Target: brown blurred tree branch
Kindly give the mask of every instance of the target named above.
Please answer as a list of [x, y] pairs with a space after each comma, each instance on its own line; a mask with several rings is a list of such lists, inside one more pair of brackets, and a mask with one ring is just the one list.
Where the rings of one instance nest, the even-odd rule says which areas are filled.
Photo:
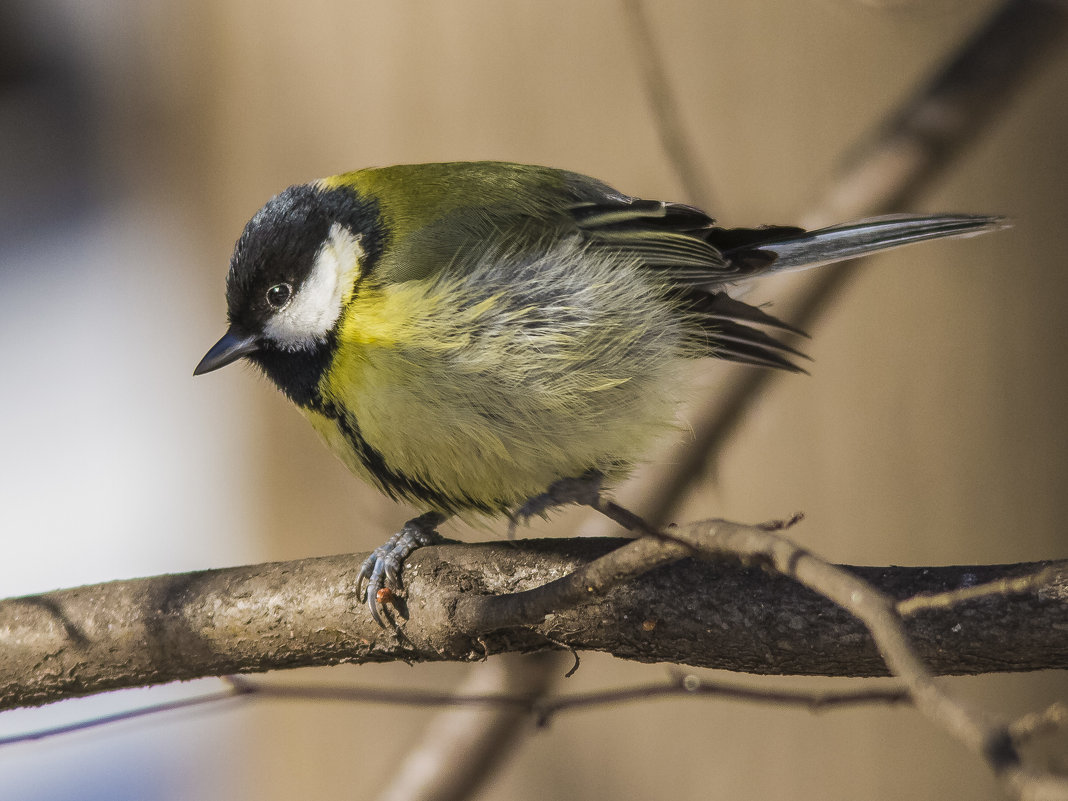
[[[1014, 95], [1064, 39], [1067, 16], [1065, 4], [1041, 0], [1008, 0], [947, 60], [946, 65], [889, 116], [881, 127], [859, 147], [808, 210], [802, 223], [812, 228], [876, 212], [899, 210], [945, 173], [971, 142], [988, 128], [992, 116], [1003, 111]], [[697, 154], [693, 137], [684, 130], [679, 99], [667, 75], [664, 50], [660, 48], [641, 0], [621, 0], [652, 118], [663, 147], [691, 202], [712, 209], [710, 182]], [[771, 371], [743, 373], [707, 404], [706, 413], [694, 421], [694, 442], [675, 457], [641, 507], [654, 524], [666, 520], [720, 452], [753, 401], [776, 379]], [[792, 319], [806, 329], [812, 326], [859, 268], [857, 262], [827, 267], [798, 300]], [[425, 741], [419, 750], [422, 771], [433, 760], [442, 786], [454, 787], [457, 771], [469, 776], [471, 789], [486, 773], [478, 750], [470, 748], [458, 763], [454, 752], [441, 749], [436, 760], [430, 754], [436, 743]], [[444, 801], [452, 795], [431, 791], [411, 797]]]

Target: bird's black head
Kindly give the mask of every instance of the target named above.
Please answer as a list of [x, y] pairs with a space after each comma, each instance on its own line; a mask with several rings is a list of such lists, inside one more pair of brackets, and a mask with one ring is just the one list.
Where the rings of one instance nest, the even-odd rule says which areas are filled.
[[246, 225], [232, 256], [226, 291], [230, 329], [197, 366], [195, 374], [212, 371], [244, 356], [259, 366], [293, 400], [302, 406], [314, 402], [318, 380], [329, 363], [338, 325], [346, 304], [352, 299], [360, 282], [370, 274], [384, 247], [384, 232], [376, 204], [346, 187], [325, 189], [315, 183], [291, 187], [270, 200]]

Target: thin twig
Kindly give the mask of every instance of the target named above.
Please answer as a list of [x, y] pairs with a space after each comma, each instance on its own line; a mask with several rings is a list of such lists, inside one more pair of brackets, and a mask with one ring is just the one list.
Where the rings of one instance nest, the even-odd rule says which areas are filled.
[[[1029, 78], [1063, 42], [1068, 21], [1067, 4], [1040, 0], [1011, 0], [1002, 5], [976, 33], [908, 101], [890, 113], [874, 134], [854, 149], [820, 195], [808, 204], [799, 224], [813, 229], [863, 216], [904, 210], [953, 168], [972, 143], [982, 135]], [[718, 390], [706, 405], [707, 414], [693, 422], [693, 441], [668, 461], [674, 466], [659, 482], [665, 489], [646, 510], [645, 518], [656, 527], [665, 522], [707, 472], [757, 396], [765, 395], [772, 383], [784, 378], [778, 371], [738, 371], [736, 380]], [[824, 267], [812, 275], [793, 303], [789, 321], [803, 330], [811, 330], [864, 264], [856, 261]]]
[[638, 61], [639, 71], [653, 123], [659, 136], [661, 145], [689, 201], [705, 208], [713, 208], [712, 183], [699, 155], [699, 151], [687, 134], [682, 119], [680, 104], [666, 71], [664, 53], [658, 46], [647, 15], [641, 0], [622, 0], [622, 6], [633, 44], [631, 52]]
[[671, 530], [670, 536], [707, 556], [728, 555], [745, 560], [764, 560], [778, 572], [792, 578], [836, 603], [862, 621], [873, 637], [889, 669], [904, 685], [918, 711], [984, 760], [1005, 785], [1019, 797], [1068, 798], [1068, 779], [1033, 770], [1022, 765], [1008, 722], [951, 696], [938, 685], [911, 645], [894, 600], [855, 575], [820, 559], [776, 532], [760, 527], [739, 525], [722, 521], [709, 521]]
[[538, 725], [547, 725], [558, 713], [613, 704], [663, 697], [686, 696], [717, 697], [722, 699], [803, 707], [814, 713], [850, 706], [873, 704], [890, 705], [909, 702], [909, 694], [899, 687], [867, 688], [860, 690], [830, 691], [812, 691], [789, 689], [771, 689], [701, 678], [693, 674], [677, 674], [670, 684], [658, 683], [598, 692], [567, 695], [540, 703], [536, 709]]
[[217, 704], [222, 701], [233, 700], [245, 694], [241, 688], [232, 687], [221, 691], [170, 701], [148, 705], [88, 719], [17, 734], [0, 737], [0, 747], [54, 737], [168, 712]]
[[[800, 689], [764, 688], [753, 685], [710, 680], [685, 673], [674, 673], [668, 680], [615, 689], [563, 695], [546, 699], [538, 686], [523, 682], [510, 693], [493, 690], [482, 692], [474, 684], [457, 693], [420, 690], [353, 686], [281, 684], [253, 680], [239, 676], [222, 677], [229, 686], [225, 689], [178, 700], [151, 704], [124, 711], [0, 738], [0, 747], [55, 737], [171, 711], [207, 706], [234, 700], [268, 700], [374, 704], [420, 708], [463, 708], [483, 710], [500, 709], [511, 715], [522, 713], [542, 726], [561, 713], [665, 697], [688, 696], [746, 701], [803, 707], [814, 713], [859, 705], [904, 703], [910, 699], [900, 687], [808, 691]], [[502, 659], [497, 658], [495, 666], [504, 667]], [[455, 729], [450, 729], [450, 737], [455, 735]], [[496, 681], [484, 682], [496, 686]]]
[[1055, 702], [1042, 711], [1026, 714], [1009, 724], [1009, 730], [1013, 740], [1017, 747], [1021, 746], [1028, 741], [1037, 737], [1054, 733], [1060, 729], [1068, 727], [1068, 704], [1061, 702]]
[[1056, 566], [1049, 566], [1033, 574], [1015, 577], [1008, 577], [974, 586], [960, 588], [944, 592], [918, 595], [899, 601], [896, 606], [898, 614], [906, 618], [927, 610], [952, 607], [965, 601], [991, 597], [1003, 597], [1039, 591], [1056, 580], [1063, 577], [1063, 569]]
[[465, 596], [457, 599], [452, 616], [454, 623], [462, 630], [483, 632], [519, 625], [539, 623], [549, 614], [603, 595], [611, 589], [659, 567], [690, 555], [690, 550], [683, 545], [650, 537], [642, 537], [618, 548], [607, 555], [587, 564], [560, 578], [529, 590], [501, 595]]

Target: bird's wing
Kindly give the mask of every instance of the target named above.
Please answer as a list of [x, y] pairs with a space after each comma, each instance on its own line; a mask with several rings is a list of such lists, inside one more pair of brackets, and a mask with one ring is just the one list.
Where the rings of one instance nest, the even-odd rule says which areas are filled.
[[682, 204], [619, 197], [576, 204], [568, 210], [571, 217], [591, 245], [625, 252], [652, 269], [665, 272], [671, 281], [684, 285], [697, 285], [727, 281], [738, 277], [731, 266], [718, 249], [701, 238], [700, 233], [712, 225], [712, 220], [698, 209]]
[[681, 286], [713, 288], [733, 283], [765, 270], [775, 255], [753, 248], [760, 244], [803, 233], [802, 229], [778, 226], [753, 229], [727, 229], [715, 227], [714, 220], [701, 210], [686, 204], [644, 200], [616, 195], [609, 195], [598, 200], [578, 203], [569, 208], [570, 216], [592, 245], [622, 250], [638, 259], [650, 269], [662, 271], [671, 282]]

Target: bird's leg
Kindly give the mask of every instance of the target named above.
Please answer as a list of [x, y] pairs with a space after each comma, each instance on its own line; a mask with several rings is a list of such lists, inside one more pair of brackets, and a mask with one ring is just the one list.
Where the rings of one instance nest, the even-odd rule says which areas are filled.
[[[381, 590], [398, 590], [401, 586], [400, 577], [404, 562], [412, 552], [421, 547], [441, 542], [442, 538], [435, 528], [446, 519], [446, 515], [436, 512], [429, 512], [409, 521], [385, 543], [374, 550], [361, 566], [357, 580], [358, 593], [366, 579], [366, 590], [359, 596], [365, 600], [372, 617], [378, 625], [384, 628], [383, 603], [379, 596]], [[396, 628], [396, 624], [390, 619], [391, 624]]]
[[509, 516], [509, 539], [514, 538], [517, 525], [525, 524], [535, 515], [544, 517], [548, 511], [571, 504], [589, 506], [630, 531], [636, 533], [655, 534], [651, 527], [637, 515], [607, 498], [602, 491], [603, 476], [600, 472], [592, 470], [579, 477], [565, 478], [553, 482], [545, 492], [529, 499]]

